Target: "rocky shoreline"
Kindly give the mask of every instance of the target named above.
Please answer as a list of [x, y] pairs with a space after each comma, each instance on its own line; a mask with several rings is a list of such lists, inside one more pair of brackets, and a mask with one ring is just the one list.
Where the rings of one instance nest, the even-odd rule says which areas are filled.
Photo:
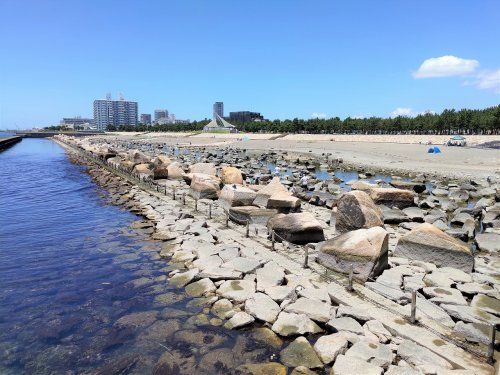
[[[270, 337], [288, 338], [290, 342], [281, 352], [279, 361], [263, 364], [252, 363], [227, 372], [254, 373], [286, 373], [289, 367], [296, 374], [318, 371], [339, 374], [444, 374], [493, 373], [494, 369], [470, 353], [485, 352], [489, 333], [487, 327], [499, 323], [499, 197], [497, 181], [476, 181], [472, 184], [438, 183], [431, 187], [424, 178], [369, 181], [369, 171], [357, 181], [342, 181], [334, 175], [322, 180], [318, 171], [334, 168], [330, 163], [322, 167], [308, 158], [294, 160], [284, 153], [267, 154], [264, 160], [230, 150], [170, 150], [169, 155], [157, 149], [132, 150], [128, 144], [107, 144], [89, 139], [80, 140], [62, 136], [56, 139], [73, 150], [73, 158], [87, 162], [93, 158], [101, 163], [89, 171], [97, 183], [108, 190], [114, 202], [146, 218], [134, 224], [150, 230], [153, 238], [165, 241], [160, 255], [179, 268], [169, 274], [169, 282], [185, 289], [188, 295], [202, 299], [209, 310], [206, 318], [229, 329], [238, 329], [259, 322]], [[408, 316], [413, 291], [418, 293], [418, 316], [422, 327], [410, 325], [400, 317]], [[357, 280], [355, 296], [345, 291], [345, 273], [352, 271]], [[160, 366], [168, 373], [180, 364], [166, 354]], [[280, 169], [274, 178], [266, 169], [270, 165]], [[182, 203], [187, 195], [191, 205], [196, 201], [197, 211]], [[307, 268], [303, 268], [305, 248], [308, 255]], [[225, 225], [228, 219], [245, 225]], [[374, 303], [384, 304], [390, 309], [384, 310]], [[322, 275], [334, 271], [329, 279]], [[428, 328], [440, 331], [438, 336]]]

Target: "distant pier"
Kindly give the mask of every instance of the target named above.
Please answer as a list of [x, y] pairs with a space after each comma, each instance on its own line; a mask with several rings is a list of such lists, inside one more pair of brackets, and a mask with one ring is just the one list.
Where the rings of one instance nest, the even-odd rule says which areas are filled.
[[22, 137], [18, 136], [11, 136], [13, 137], [0, 138], [0, 152], [5, 150], [10, 147], [19, 142], [22, 140]]
[[45, 138], [52, 137], [59, 134], [63, 134], [65, 135], [79, 137], [95, 135], [103, 135], [105, 132], [93, 131], [30, 131], [26, 132], [17, 132], [16, 135], [25, 138]]

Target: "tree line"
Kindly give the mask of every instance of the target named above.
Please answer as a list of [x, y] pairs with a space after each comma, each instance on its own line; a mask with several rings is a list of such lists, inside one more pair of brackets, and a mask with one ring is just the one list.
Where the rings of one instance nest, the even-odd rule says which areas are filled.
[[[353, 118], [349, 117], [343, 120], [338, 117], [323, 119], [316, 118], [306, 120], [302, 119], [265, 121], [259, 122], [234, 123], [238, 130], [242, 132], [284, 133], [341, 134], [413, 134], [446, 135], [459, 134], [468, 135], [475, 134], [496, 135], [500, 134], [500, 105], [480, 110], [464, 109], [457, 111], [453, 109], [447, 109], [440, 113], [430, 113], [420, 114], [414, 117], [401, 116], [389, 118], [376, 117], [364, 118]], [[107, 131], [159, 131], [163, 132], [200, 131], [210, 121], [206, 119], [201, 121], [194, 121], [190, 123], [176, 124], [150, 125], [140, 124], [136, 126], [126, 126], [118, 128], [109, 126]]]

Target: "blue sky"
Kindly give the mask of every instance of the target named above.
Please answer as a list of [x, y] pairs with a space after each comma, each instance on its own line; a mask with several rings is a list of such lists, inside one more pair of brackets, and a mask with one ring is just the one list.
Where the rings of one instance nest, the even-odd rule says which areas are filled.
[[480, 108], [500, 104], [500, 2], [479, 0], [347, 1], [260, 1], [174, 0], [170, 1], [44, 0], [0, 0], [0, 128], [28, 127], [58, 123], [63, 116], [92, 116], [92, 101], [111, 92], [115, 98], [121, 92], [126, 98], [139, 101], [139, 113], [152, 113], [155, 108], [165, 108], [176, 114], [177, 118], [200, 119], [211, 116], [211, 103], [222, 99], [226, 111], [249, 110], [259, 111], [267, 118], [309, 118], [313, 116], [390, 116], [392, 112], [411, 115], [427, 110], [440, 111], [446, 108]]

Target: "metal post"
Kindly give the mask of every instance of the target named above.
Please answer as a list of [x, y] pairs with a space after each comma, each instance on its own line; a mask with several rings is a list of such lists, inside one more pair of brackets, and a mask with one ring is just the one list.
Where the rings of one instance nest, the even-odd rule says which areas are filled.
[[172, 196], [173, 200], [176, 200], [176, 188], [174, 185], [172, 192]]
[[198, 207], [196, 206], [198, 205], [198, 201], [199, 200], [195, 199], [195, 203], [194, 208], [195, 211], [198, 211]]
[[166, 196], [167, 194], [167, 187], [165, 184], [165, 190], [164, 188], [165, 194]]
[[209, 203], [208, 212], [208, 218], [211, 219], [212, 219], [212, 202]]
[[309, 249], [306, 245], [305, 249], [304, 260], [303, 268], [307, 268], [309, 267], [308, 265]]
[[250, 223], [248, 220], [246, 223], [246, 235], [247, 239], [249, 237]]
[[353, 265], [350, 266], [349, 274], [347, 290], [351, 292], [354, 291], [353, 284]]
[[229, 228], [229, 211], [227, 211], [226, 214], [226, 228]]
[[494, 363], [495, 343], [496, 328], [495, 324], [491, 324], [493, 325], [490, 325], [490, 341], [488, 347], [488, 363], [492, 365]]
[[182, 196], [182, 204], [185, 205], [186, 205], [186, 193], [184, 192]]
[[417, 320], [416, 317], [416, 290], [412, 291], [411, 300], [411, 315], [410, 320], [412, 324], [415, 324]]
[[273, 229], [271, 232], [271, 236], [272, 250], [275, 250], [275, 233]]

